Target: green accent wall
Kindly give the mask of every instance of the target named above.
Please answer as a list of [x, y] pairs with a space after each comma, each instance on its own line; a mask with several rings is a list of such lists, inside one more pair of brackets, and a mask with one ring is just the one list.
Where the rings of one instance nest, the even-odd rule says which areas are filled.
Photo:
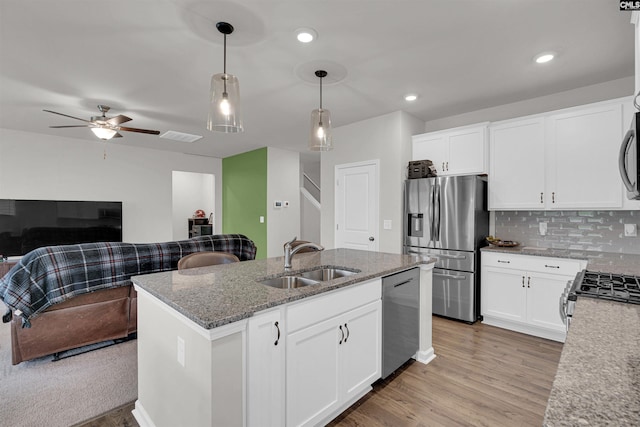
[[[257, 253], [256, 258], [266, 258], [267, 251], [267, 147], [222, 159], [222, 210], [223, 216], [222, 233], [241, 233], [253, 240], [257, 247]], [[264, 216], [264, 224], [259, 221], [260, 216]]]

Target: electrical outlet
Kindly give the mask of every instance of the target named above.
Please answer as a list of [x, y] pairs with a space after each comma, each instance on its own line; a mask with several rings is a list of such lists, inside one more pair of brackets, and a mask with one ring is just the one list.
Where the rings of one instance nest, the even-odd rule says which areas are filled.
[[539, 233], [541, 236], [545, 236], [547, 233], [547, 227], [548, 223], [546, 222], [540, 222], [539, 225]]
[[185, 343], [184, 339], [179, 336], [177, 338], [177, 360], [180, 365], [184, 367], [185, 367]]
[[627, 237], [637, 237], [637, 224], [624, 224], [624, 236]]
[[384, 220], [383, 223], [383, 229], [387, 230], [391, 230], [392, 228], [392, 220]]
[[262, 223], [266, 222], [265, 221], [265, 220], [264, 216], [260, 216], [259, 218], [259, 222]]

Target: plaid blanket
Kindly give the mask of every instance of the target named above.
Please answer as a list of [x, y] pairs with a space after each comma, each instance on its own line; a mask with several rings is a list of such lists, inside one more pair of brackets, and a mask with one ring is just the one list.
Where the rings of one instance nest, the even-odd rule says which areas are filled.
[[[78, 295], [106, 288], [113, 288], [131, 284], [132, 276], [176, 269], [179, 258], [194, 252], [205, 251], [220, 251], [233, 253], [242, 261], [255, 259], [256, 250], [255, 243], [242, 234], [225, 234], [223, 235], [201, 236], [186, 240], [160, 243], [138, 244], [117, 242], [103, 243], [94, 243], [41, 247], [26, 254], [0, 281], [0, 298], [9, 308], [9, 313], [20, 309], [24, 327], [30, 327], [30, 320], [52, 305]], [[6, 322], [12, 318], [9, 314], [2, 318]]]

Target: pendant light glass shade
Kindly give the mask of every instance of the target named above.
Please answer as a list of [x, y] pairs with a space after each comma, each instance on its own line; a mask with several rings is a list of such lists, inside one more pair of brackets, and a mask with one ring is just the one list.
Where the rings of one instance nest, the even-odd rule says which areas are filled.
[[328, 151], [333, 149], [332, 140], [332, 133], [330, 111], [325, 109], [320, 108], [312, 111], [311, 116], [311, 130], [309, 148], [312, 151]]
[[207, 123], [207, 129], [211, 131], [218, 131], [228, 133], [233, 133], [242, 132], [243, 128], [241, 116], [239, 83], [236, 77], [226, 72], [226, 41], [227, 35], [231, 34], [234, 29], [232, 25], [226, 22], [218, 22], [216, 25], [218, 31], [224, 35], [224, 63], [223, 72], [212, 76], [210, 90], [210, 101], [208, 118]]
[[220, 73], [212, 76], [211, 80], [210, 101], [207, 129], [211, 131], [217, 131], [229, 133], [243, 132], [242, 122], [240, 112], [240, 102], [239, 83], [237, 78], [230, 74]]
[[332, 138], [332, 133], [330, 111], [322, 108], [322, 78], [327, 77], [327, 72], [323, 70], [317, 70], [314, 74], [320, 78], [320, 107], [312, 111], [311, 116], [311, 130], [309, 144], [309, 149], [312, 151], [328, 151], [333, 149]]

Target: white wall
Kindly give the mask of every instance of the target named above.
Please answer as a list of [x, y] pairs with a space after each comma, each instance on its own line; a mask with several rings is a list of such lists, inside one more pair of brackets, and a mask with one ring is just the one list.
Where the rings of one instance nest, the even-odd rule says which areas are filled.
[[[123, 240], [129, 242], [150, 242], [169, 241], [173, 239], [172, 174], [173, 170], [206, 173], [221, 176], [222, 166], [221, 159], [196, 156], [126, 146], [126, 137], [117, 143], [48, 136], [34, 133], [0, 129], [0, 198], [123, 201]], [[216, 219], [221, 220], [221, 183], [219, 178], [216, 182]], [[103, 158], [105, 147], [107, 158]]]
[[[335, 165], [378, 159], [380, 163], [380, 175], [379, 250], [383, 252], [402, 253], [402, 226], [403, 182], [406, 177], [406, 167], [410, 159], [411, 143], [411, 135], [424, 132], [424, 122], [404, 112], [400, 111], [333, 129], [334, 150], [322, 153], [321, 166], [322, 209], [321, 244], [328, 248], [333, 248], [335, 239]], [[391, 230], [384, 230], [382, 226], [384, 220], [392, 220]]]
[[[283, 256], [283, 244], [296, 236], [300, 237], [300, 192], [299, 188], [300, 180], [300, 164], [299, 153], [291, 151], [268, 147], [267, 156], [267, 257]], [[289, 201], [289, 207], [274, 208], [274, 203], [276, 201]]]
[[[215, 212], [215, 176], [211, 174], [177, 171], [173, 171], [172, 176], [172, 194], [173, 216], [173, 240], [181, 240], [189, 238], [188, 219], [191, 218], [196, 210], [201, 209], [205, 211], [207, 219], [211, 213]], [[219, 223], [216, 219], [214, 214], [214, 229], [213, 234], [218, 234], [217, 228]]]

